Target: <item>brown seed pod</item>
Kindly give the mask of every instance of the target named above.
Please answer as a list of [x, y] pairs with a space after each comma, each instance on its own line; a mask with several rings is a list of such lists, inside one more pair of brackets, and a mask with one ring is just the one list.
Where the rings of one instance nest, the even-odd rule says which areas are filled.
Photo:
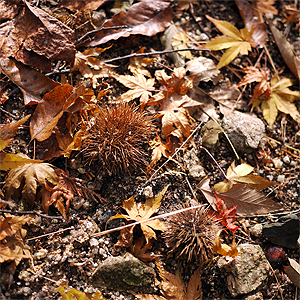
[[[205, 206], [189, 210], [176, 214], [175, 214], [168, 218], [166, 222], [168, 226], [167, 230], [163, 232], [163, 236], [166, 242], [166, 245], [171, 253], [174, 253], [177, 258], [181, 258], [187, 260], [187, 262], [191, 262], [202, 263], [213, 256], [212, 248], [217, 231], [218, 233], [219, 227], [216, 221], [212, 220], [205, 212]], [[179, 210], [190, 206], [186, 205], [175, 207]]]
[[101, 107], [95, 116], [88, 122], [88, 126], [87, 134], [82, 143], [82, 148], [81, 153], [85, 164], [98, 170], [102, 170], [105, 174], [112, 175], [118, 174], [119, 172], [129, 174], [136, 168], [146, 164], [145, 157], [145, 153], [143, 149], [143, 144], [148, 141], [153, 131], [153, 127], [149, 118], [146, 113], [137, 109], [133, 106], [126, 103], [115, 105], [108, 107]]

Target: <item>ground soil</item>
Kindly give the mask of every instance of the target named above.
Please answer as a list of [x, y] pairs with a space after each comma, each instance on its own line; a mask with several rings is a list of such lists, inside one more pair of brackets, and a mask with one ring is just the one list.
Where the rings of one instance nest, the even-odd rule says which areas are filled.
[[[122, 212], [121, 207], [124, 200], [134, 196], [137, 202], [145, 199], [143, 192], [144, 186], [150, 186], [155, 194], [161, 191], [166, 185], [171, 184], [163, 200], [158, 214], [169, 212], [179, 203], [183, 203], [195, 193], [200, 203], [208, 203], [197, 188], [199, 181], [182, 173], [182, 169], [170, 161], [154, 178], [147, 182], [151, 174], [139, 171], [134, 172], [131, 176], [103, 176], [93, 169], [87, 170], [75, 152], [70, 159], [59, 158], [51, 161], [54, 166], [68, 170], [70, 175], [87, 181], [87, 186], [93, 188], [105, 201], [97, 203], [91, 199], [76, 198], [70, 208], [66, 220], [53, 220], [36, 216], [30, 225], [26, 225], [28, 244], [34, 257], [33, 263], [38, 271], [34, 274], [27, 271], [30, 266], [30, 260], [24, 260], [19, 264], [10, 284], [1, 283], [1, 299], [58, 299], [57, 284], [65, 281], [68, 285], [87, 293], [92, 293], [96, 291], [89, 283], [88, 278], [97, 265], [108, 256], [123, 253], [125, 249], [114, 249], [113, 245], [117, 242], [118, 232], [102, 237], [104, 253], [95, 252], [87, 237], [92, 233], [104, 229], [105, 221], [115, 214]], [[276, 181], [279, 175], [285, 175], [285, 179], [279, 186], [266, 189], [264, 193], [283, 206], [285, 212], [296, 212], [299, 216], [300, 202], [300, 154], [298, 150], [300, 143], [300, 126], [288, 116], [280, 116], [271, 129], [263, 118], [261, 110], [257, 108], [253, 111], [266, 125], [266, 142], [258, 151], [266, 152], [271, 159], [277, 158], [288, 161], [281, 170], [276, 170], [271, 163], [267, 164], [257, 158], [257, 152], [250, 154], [241, 154], [241, 159], [255, 167], [258, 174], [267, 179]], [[232, 23], [238, 28], [243, 28], [243, 22], [234, 1], [200, 1], [194, 5], [194, 16], [188, 11], [177, 11], [174, 21], [193, 37], [200, 32], [212, 37], [219, 34], [216, 28], [205, 18], [206, 14]], [[224, 271], [219, 270], [215, 259], [205, 266], [202, 276], [203, 299], [233, 299], [226, 286], [226, 277]], [[124, 38], [114, 41], [114, 48], [103, 53], [103, 59], [122, 56], [138, 51], [142, 47], [146, 47], [146, 52], [164, 50], [158, 35], [153, 37], [136, 36], [132, 38]], [[17, 120], [34, 111], [34, 107], [24, 107], [22, 93], [11, 81], [5, 88], [10, 98], [0, 107], [5, 110], [1, 113], [1, 125], [10, 117], [4, 111], [14, 115]], [[186, 284], [196, 265], [188, 265], [170, 256], [162, 238], [158, 235], [158, 240], [153, 243], [154, 254], [160, 254], [167, 270], [174, 273], [179, 269]], [[6, 151], [14, 153], [20, 152], [32, 156], [34, 150], [30, 138], [28, 126], [24, 126], [16, 135], [13, 142]], [[236, 159], [225, 138], [221, 138], [219, 147], [210, 152], [225, 170]], [[213, 184], [224, 179], [218, 168], [211, 160], [208, 154], [198, 148], [197, 155]], [[280, 268], [275, 272], [285, 299], [297, 299], [299, 292]], [[294, 78], [284, 62], [270, 33], [267, 46], [277, 69], [283, 70], [282, 76]], [[269, 280], [259, 288], [265, 299], [282, 299], [274, 276], [270, 276]], [[117, 97], [127, 89], [114, 79], [103, 79], [103, 87], [107, 82], [110, 86], [112, 93], [103, 100], [107, 102]], [[272, 222], [277, 218], [276, 214], [266, 217], [251, 217], [239, 220], [241, 225], [246, 229], [258, 223]], [[237, 234], [237, 243], [249, 242], [258, 244], [265, 250], [269, 243], [267, 239]], [[254, 65], [258, 56], [258, 50], [254, 50], [248, 57], [241, 57], [229, 66], [238, 69], [250, 61]], [[148, 68], [153, 75], [157, 67], [174, 68], [172, 60], [165, 55], [161, 55], [159, 63], [155, 63]], [[279, 30], [283, 31], [286, 25], [282, 22], [284, 18], [282, 11], [283, 6], [293, 1], [276, 1], [275, 5], [279, 12], [277, 23]], [[131, 294], [110, 291], [102, 293], [108, 299], [135, 299]], [[295, 48], [296, 53], [300, 54], [299, 45], [297, 41], [298, 31], [293, 25], [287, 39]], [[227, 68], [221, 68], [222, 75], [235, 85], [240, 80]], [[128, 59], [118, 65], [117, 72], [121, 74], [129, 74], [127, 69]], [[248, 103], [253, 91], [250, 86], [244, 93], [241, 101]], [[287, 249], [287, 256], [299, 260], [298, 251]], [[41, 249], [47, 249], [47, 256], [40, 258], [35, 255]], [[200, 146], [200, 130], [194, 136], [196, 146]], [[105, 8], [108, 18], [112, 16], [110, 9], [113, 3], [109, 3]], [[41, 1], [51, 8], [55, 7], [55, 1]], [[80, 80], [80, 74], [75, 73], [72, 79], [74, 84]], [[184, 165], [182, 157], [183, 153], [179, 152], [175, 158]], [[49, 215], [60, 216], [56, 209], [50, 209]], [[4, 182], [7, 172], [2, 172], [0, 182]], [[1, 267], [2, 271], [10, 265], [2, 262]], [[271, 69], [270, 63], [267, 59], [262, 63]], [[60, 81], [60, 76], [52, 75], [53, 80]], [[203, 52], [204, 56], [214, 59], [209, 53]], [[250, 107], [243, 106], [242, 111], [250, 111]], [[193, 17], [201, 22], [201, 29]], [[3, 83], [9, 80], [1, 75]], [[39, 211], [40, 207], [38, 203], [34, 210]], [[82, 201], [80, 209], [75, 204]], [[24, 210], [31, 209], [23, 203]], [[55, 234], [49, 234], [63, 229], [65, 230]], [[109, 226], [119, 226], [119, 222]], [[147, 149], [150, 161], [151, 152]], [[67, 251], [72, 243], [72, 250]], [[71, 231], [75, 238], [71, 239]], [[45, 234], [49, 235], [34, 239]], [[193, 55], [198, 56], [196, 50]], [[93, 228], [89, 227], [92, 222]]]

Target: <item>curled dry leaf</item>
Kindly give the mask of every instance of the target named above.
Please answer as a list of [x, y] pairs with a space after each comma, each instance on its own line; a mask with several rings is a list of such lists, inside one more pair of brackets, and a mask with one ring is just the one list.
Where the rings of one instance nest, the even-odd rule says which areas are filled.
[[85, 82], [78, 84], [74, 89], [71, 85], [67, 84], [62, 85], [55, 88], [44, 96], [42, 101], [38, 105], [31, 119], [30, 126], [30, 130], [31, 138], [39, 141], [43, 141], [49, 138], [52, 134], [53, 129], [57, 124], [59, 120], [63, 115], [79, 97], [84, 95], [86, 91], [86, 88], [90, 85], [90, 81], [85, 81]]
[[229, 168], [228, 168], [226, 176], [227, 177], [225, 181], [220, 182], [214, 185], [214, 190], [219, 193], [223, 193], [229, 190], [233, 185], [233, 184], [238, 182], [241, 183], [245, 183], [254, 188], [258, 190], [262, 190], [268, 187], [273, 185], [277, 185], [277, 183], [268, 181], [262, 177], [251, 174], [249, 173], [252, 173], [254, 169], [253, 167], [245, 163], [243, 163], [235, 167], [235, 162], [233, 162]]
[[13, 139], [13, 138], [17, 131], [19, 127], [23, 124], [29, 119], [31, 115], [27, 115], [27, 116], [15, 122], [10, 123], [6, 124], [0, 124], [0, 151], [1, 151], [7, 147]]
[[289, 278], [293, 283], [293, 284], [299, 288], [300, 288], [300, 267], [299, 263], [298, 263], [293, 259], [288, 258], [289, 265], [288, 266], [284, 266], [284, 270], [286, 274], [287, 274]]
[[276, 27], [272, 22], [271, 20], [268, 20], [269, 27], [275, 40], [275, 41], [286, 64], [290, 70], [294, 75], [294, 76], [300, 80], [300, 79], [295, 61], [295, 56], [293, 52], [293, 48], [286, 38]]
[[162, 0], [145, 0], [131, 6], [127, 12], [121, 12], [115, 15], [109, 20], [104, 23], [101, 28], [124, 25], [128, 27], [124, 28], [118, 29], [111, 29], [99, 31], [91, 41], [87, 41], [82, 43], [84, 47], [94, 47], [112, 40], [115, 40], [121, 37], [127, 37], [131, 35], [138, 34], [149, 36], [152, 36], [163, 31], [167, 27], [168, 27], [173, 18], [173, 13], [171, 8], [169, 8], [170, 2]]
[[38, 69], [46, 71], [46, 72], [51, 70], [51, 59], [65, 60], [71, 63], [74, 61], [75, 53], [75, 35], [74, 31], [55, 18], [51, 16], [43, 10], [29, 4], [28, 2], [24, 1], [19, 7], [18, 13], [11, 19], [2, 24], [1, 29], [1, 36], [5, 37], [1, 45], [1, 52], [0, 57], [5, 58], [12, 57], [26, 65], [33, 66]]
[[[123, 218], [129, 221], [143, 221], [149, 219], [152, 215], [158, 211], [161, 203], [162, 198], [166, 191], [168, 187], [167, 185], [155, 198], [150, 198], [146, 200], [146, 202], [138, 207], [133, 197], [129, 198], [130, 199], [124, 201], [122, 206], [124, 210], [129, 214], [125, 215], [118, 214], [110, 218], [107, 222], [113, 219], [119, 218]], [[147, 245], [152, 237], [156, 239], [156, 235], [154, 230], [164, 231], [166, 226], [165, 223], [157, 219], [154, 219], [144, 223], [140, 224], [142, 230], [144, 234]], [[135, 224], [131, 228], [131, 233], [133, 231]]]
[[0, 57], [0, 71], [4, 74], [14, 83], [20, 88], [24, 96], [24, 105], [31, 105], [39, 103], [42, 99], [41, 95], [55, 88], [60, 84], [52, 80], [40, 72], [34, 69], [28, 67], [21, 63], [16, 62], [10, 58]]
[[213, 249], [213, 251], [221, 255], [226, 256], [234, 257], [241, 253], [243, 251], [238, 251], [237, 246], [235, 240], [235, 236], [233, 232], [233, 241], [231, 246], [229, 246], [226, 244], [221, 244], [220, 237], [220, 235], [223, 230], [220, 230], [216, 236], [215, 243]]
[[37, 188], [42, 187], [46, 188], [48, 186], [47, 181], [52, 184], [55, 185], [59, 184], [57, 175], [51, 165], [46, 163], [36, 163], [32, 164], [28, 164], [12, 169], [9, 173], [4, 186], [5, 195], [7, 200], [12, 199], [17, 199], [20, 195], [28, 201], [32, 208], [36, 199]]

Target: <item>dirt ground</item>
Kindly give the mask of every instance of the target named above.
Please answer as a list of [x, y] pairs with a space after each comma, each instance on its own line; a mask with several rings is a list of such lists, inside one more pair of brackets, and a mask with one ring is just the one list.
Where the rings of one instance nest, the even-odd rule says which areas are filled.
[[[145, 187], [156, 195], [169, 184], [168, 190], [163, 198], [158, 214], [172, 212], [177, 205], [195, 197], [199, 203], [208, 204], [198, 188], [199, 180], [184, 173], [185, 163], [182, 150], [174, 158], [180, 163], [169, 162], [153, 176], [154, 171], [167, 159], [162, 159], [152, 171], [138, 170], [129, 175], [118, 175], [110, 176], [99, 173], [97, 169], [89, 168], [83, 164], [77, 150], [72, 152], [70, 159], [60, 157], [48, 161], [54, 166], [68, 171], [70, 176], [82, 179], [88, 189], [92, 188], [103, 199], [97, 203], [91, 198], [75, 197], [67, 213], [67, 219], [52, 219], [36, 216], [25, 226], [27, 233], [25, 240], [33, 256], [33, 260], [25, 259], [20, 262], [12, 278], [2, 277], [0, 299], [58, 299], [61, 294], [55, 290], [59, 284], [64, 283], [87, 294], [93, 294], [96, 290], [89, 282], [89, 277], [100, 262], [109, 256], [125, 253], [126, 248], [112, 246], [118, 241], [118, 232], [102, 236], [98, 241], [101, 252], [91, 245], [89, 235], [104, 230], [106, 221], [117, 213], [123, 213], [122, 206], [123, 201], [133, 196], [137, 202], [145, 202]], [[252, 154], [240, 154], [240, 159], [254, 167], [257, 174], [271, 181], [277, 181], [279, 175], [284, 175], [284, 181], [277, 186], [272, 186], [262, 191], [271, 199], [283, 206], [285, 212], [300, 213], [300, 125], [289, 116], [281, 114], [271, 129], [265, 120], [260, 107], [255, 107], [254, 112], [266, 125], [265, 145]], [[177, 1], [174, 5], [174, 23], [179, 26], [194, 40], [202, 33], [212, 38], [221, 34], [205, 15], [230, 22], [239, 29], [245, 26], [234, 1], [193, 1], [193, 10], [176, 10]], [[113, 42], [113, 47], [102, 54], [103, 60], [125, 55], [139, 51], [141, 47], [145, 47], [145, 52], [165, 50], [160, 41], [161, 33], [151, 37], [138, 35], [119, 39]], [[205, 265], [202, 274], [203, 299], [238, 299], [231, 296], [226, 286], [226, 274], [217, 267], [217, 254], [214, 259]], [[277, 282], [285, 299], [299, 299], [299, 292], [281, 268], [277, 270], [259, 289], [265, 299], [282, 299]], [[19, 119], [34, 112], [35, 106], [24, 106], [23, 94], [17, 86], [10, 82], [4, 86], [9, 98], [0, 107], [0, 124], [6, 124], [8, 117], [7, 112]], [[174, 274], [179, 270], [186, 285], [197, 266], [181, 261], [170, 255], [161, 234], [157, 232], [157, 239], [152, 246], [152, 252], [161, 255], [160, 260], [164, 262], [166, 270]], [[225, 67], [220, 70], [224, 81], [229, 80], [233, 86], [241, 80], [231, 71], [233, 70], [243, 77], [241, 70], [250, 61], [253, 66], [262, 50], [255, 49], [247, 56], [240, 56], [231, 63], [229, 68]], [[200, 129], [195, 133], [194, 138], [198, 159], [206, 171], [212, 185], [225, 179], [218, 168], [207, 153], [201, 149]], [[28, 122], [18, 131], [13, 141], [5, 151], [12, 153], [25, 153], [32, 158], [35, 150], [30, 136]], [[221, 137], [219, 147], [208, 150], [225, 171], [236, 158], [226, 139]], [[295, 78], [284, 62], [270, 32], [266, 46], [277, 69], [282, 71], [281, 77]], [[111, 93], [103, 98], [103, 102], [108, 104], [127, 90], [121, 83], [112, 78], [102, 78], [97, 89], [100, 90], [109, 84]], [[273, 222], [279, 215], [271, 214], [267, 216], [237, 218], [237, 224], [248, 229], [258, 223]], [[174, 69], [174, 62], [165, 53], [158, 56], [147, 69], [153, 74], [157, 68]], [[237, 231], [236, 238], [237, 243], [247, 242], [260, 245], [264, 251], [270, 245], [266, 238], [250, 236], [249, 230], [245, 236]], [[278, 9], [276, 25], [282, 33], [285, 29], [283, 7], [295, 1], [276, 1], [274, 6]], [[299, 29], [293, 24], [287, 37], [296, 54], [300, 55]], [[247, 105], [253, 94], [253, 86], [247, 86], [240, 101], [239, 111], [249, 112], [251, 107]], [[135, 299], [132, 294], [104, 290], [103, 295], [107, 299]], [[277, 158], [284, 162], [284, 167], [280, 171], [257, 157], [264, 152], [270, 160]], [[130, 74], [127, 68], [129, 59], [116, 62], [115, 71], [120, 75]], [[111, 1], [100, 8], [105, 11], [107, 20], [113, 16], [112, 8], [115, 1]], [[81, 80], [81, 74], [77, 72], [73, 74], [65, 73], [67, 80], [75, 84]], [[32, 1], [32, 3], [38, 2], [52, 10], [56, 7], [58, 1]], [[288, 257], [299, 260], [299, 250], [285, 249]], [[217, 65], [216, 51], [208, 52], [203, 51], [202, 55], [214, 60]], [[25, 200], [18, 201], [18, 210], [31, 210]], [[272, 69], [268, 58], [264, 55], [260, 66]], [[1, 263], [1, 274], [7, 273], [10, 262]], [[49, 216], [61, 216], [53, 206], [49, 210]], [[8, 172], [1, 172], [0, 179], [1, 189]], [[151, 162], [151, 149], [146, 145], [147, 162]], [[122, 225], [122, 221], [115, 220], [108, 226], [115, 227]], [[54, 80], [60, 82], [61, 74], [49, 75]], [[153, 122], [157, 132], [161, 131], [158, 119]], [[41, 205], [36, 201], [35, 211], [43, 212]], [[0, 74], [1, 84], [8, 81], [7, 76]], [[225, 242], [231, 245], [231, 239], [223, 235]], [[201, 88], [208, 90], [211, 86], [202, 83]], [[219, 104], [215, 100], [216, 111], [222, 116], [219, 110]], [[191, 51], [195, 58], [199, 55], [199, 51]], [[36, 272], [30, 271], [33, 262]], [[296, 106], [300, 111], [300, 102], [296, 101]], [[200, 121], [196, 121], [193, 126], [197, 127]], [[109, 46], [109, 41], [100, 48]], [[154, 262], [148, 262], [149, 266], [154, 266]]]

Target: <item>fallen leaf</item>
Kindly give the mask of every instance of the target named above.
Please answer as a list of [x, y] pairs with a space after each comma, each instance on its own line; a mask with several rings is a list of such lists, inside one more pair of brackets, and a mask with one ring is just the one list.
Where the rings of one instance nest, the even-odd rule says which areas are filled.
[[[181, 49], [185, 49], [189, 48], [187, 44], [191, 42], [187, 35], [183, 31], [179, 30], [178, 32], [173, 35], [172, 39], [172, 43], [173, 49], [177, 50]], [[186, 57], [188, 59], [192, 59], [193, 57], [190, 51], [180, 51], [179, 54]]]
[[262, 177], [250, 174], [251, 173], [253, 172], [254, 168], [251, 166], [245, 163], [243, 163], [235, 167], [235, 162], [233, 162], [229, 168], [228, 168], [226, 176], [226, 180], [218, 183], [214, 185], [214, 190], [219, 193], [223, 193], [229, 190], [233, 185], [234, 184], [238, 182], [241, 183], [245, 183], [249, 185], [249, 186], [258, 190], [262, 190], [270, 186], [275, 185], [278, 183], [268, 181]]
[[127, 37], [131, 35], [139, 34], [149, 36], [153, 36], [167, 28], [173, 18], [173, 13], [171, 8], [169, 8], [171, 2], [160, 0], [145, 0], [131, 6], [129, 10], [125, 13], [123, 11], [115, 15], [109, 20], [104, 23], [101, 28], [126, 25], [126, 28], [104, 30], [97, 32], [92, 40], [84, 42], [79, 45], [86, 47], [94, 47], [112, 40], [115, 40], [121, 37]]
[[293, 259], [288, 258], [289, 265], [287, 266], [283, 266], [285, 272], [296, 287], [300, 288], [300, 267], [299, 263], [298, 263]]
[[168, 144], [164, 144], [161, 140], [159, 136], [157, 136], [154, 140], [150, 141], [149, 142], [151, 148], [153, 149], [152, 152], [150, 167], [152, 167], [156, 165], [156, 164], [162, 157], [163, 156], [168, 159], [171, 159], [172, 161], [169, 151]]
[[202, 267], [204, 266], [200, 265], [194, 272], [190, 278], [187, 288], [186, 295], [186, 300], [201, 300], [203, 295], [202, 288], [201, 277]]
[[10, 217], [7, 217], [2, 220], [0, 224], [0, 241], [1, 241], [7, 237], [9, 236], [13, 236], [19, 229], [33, 217], [30, 216], [14, 216]]
[[102, 62], [98, 57], [101, 53], [112, 47], [112, 46], [103, 49], [101, 48], [92, 48], [85, 51], [81, 53], [81, 52], [77, 51], [75, 57], [75, 61], [72, 70], [73, 72], [78, 70], [84, 78], [90, 78], [92, 81], [92, 85], [95, 89], [97, 85], [97, 79], [105, 77], [114, 77], [115, 73], [109, 66]]
[[68, 9], [73, 12], [80, 11], [84, 11], [89, 10], [91, 11], [96, 10], [103, 5], [109, 1], [107, 0], [82, 0], [78, 1], [70, 0], [62, 0], [58, 3], [60, 7], [64, 7]]
[[31, 159], [27, 156], [21, 153], [17, 154], [11, 154], [3, 152], [1, 153], [0, 154], [0, 170], [5, 171], [21, 166], [25, 164], [35, 163], [39, 163], [44, 162], [41, 160], [37, 160]]
[[[124, 201], [122, 206], [124, 210], [128, 213], [128, 215], [118, 214], [110, 218], [107, 222], [113, 219], [119, 218], [123, 218], [129, 221], [143, 221], [149, 219], [152, 215], [158, 211], [161, 203], [162, 198], [168, 187], [167, 185], [155, 198], [150, 198], [146, 200], [146, 202], [138, 207], [133, 197], [129, 198], [130, 199]], [[140, 224], [142, 230], [144, 234], [147, 245], [152, 237], [156, 239], [156, 235], [154, 230], [158, 230], [163, 231], [165, 228], [165, 223], [157, 219], [154, 219], [144, 223]], [[135, 224], [131, 228], [131, 233], [133, 231]]]
[[278, 114], [278, 111], [280, 111], [291, 116], [295, 121], [300, 122], [300, 115], [294, 102], [300, 99], [300, 92], [290, 90], [289, 87], [293, 85], [293, 81], [291, 79], [285, 78], [280, 79], [277, 73], [275, 73], [270, 82], [271, 88], [271, 93], [270, 98], [266, 99], [262, 96], [254, 99], [253, 104], [253, 108], [261, 104], [263, 115], [266, 120], [272, 128]]
[[54, 169], [60, 183], [54, 186], [49, 189], [48, 186], [43, 187], [39, 193], [43, 199], [41, 204], [45, 212], [48, 214], [49, 207], [52, 205], [57, 208], [57, 209], [62, 215], [66, 220], [66, 214], [72, 200], [74, 196], [74, 188], [72, 184], [68, 179], [67, 174], [63, 170], [59, 169]]
[[295, 56], [293, 51], [294, 51], [292, 46], [288, 41], [284, 35], [280, 32], [272, 22], [269, 18], [268, 20], [268, 24], [277, 45], [280, 51], [281, 55], [289, 69], [293, 73], [296, 78], [300, 79], [295, 62]]
[[300, 25], [299, 20], [300, 22], [300, 14], [297, 8], [294, 4], [290, 4], [292, 5], [286, 5], [283, 12], [288, 15], [287, 18], [288, 19], [284, 22], [291, 23], [299, 23], [297, 24], [296, 24], [296, 28]]
[[83, 95], [90, 82], [86, 81], [79, 84], [74, 88], [70, 85], [66, 84], [59, 86], [55, 88], [44, 96], [42, 101], [38, 104], [32, 117], [30, 123], [30, 130], [31, 138], [39, 141], [43, 141], [49, 138], [52, 134], [53, 129], [56, 125], [58, 121], [62, 116], [65, 111], [76, 101], [76, 99]]
[[47, 186], [47, 181], [56, 186], [59, 183], [58, 178], [54, 170], [50, 164], [44, 163], [34, 163], [32, 164], [28, 164], [12, 169], [9, 173], [4, 186], [5, 194], [7, 200], [18, 198], [22, 193], [22, 197], [26, 199], [29, 203], [31, 207], [33, 207], [36, 196], [38, 186], [45, 187]]
[[[150, 73], [145, 67], [150, 65], [154, 60], [153, 58], [144, 57], [140, 56], [136, 56], [138, 57], [134, 57], [130, 58], [130, 64], [128, 65], [128, 69], [134, 74], [141, 74], [150, 78], [152, 77]], [[145, 47], [142, 47], [139, 51], [135, 52], [138, 53], [144, 53]]]
[[24, 96], [24, 105], [31, 105], [39, 103], [42, 99], [41, 95], [51, 90], [60, 84], [52, 80], [40, 72], [15, 61], [9, 58], [0, 57], [0, 71], [4, 74], [14, 83], [20, 88]]
[[62, 300], [106, 300], [106, 299], [102, 294], [101, 292], [97, 290], [94, 294], [88, 294], [81, 291], [68, 286], [65, 284], [61, 284], [57, 289], [56, 287], [56, 291], [60, 293]]
[[248, 51], [251, 51], [251, 47], [255, 44], [251, 37], [252, 35], [252, 31], [250, 31], [246, 28], [239, 30], [234, 26], [230, 23], [225, 21], [221, 21], [208, 16], [206, 16], [208, 20], [210, 20], [225, 36], [215, 38], [206, 43], [206, 48], [213, 50], [218, 50], [225, 49], [229, 48], [223, 55], [218, 64], [217, 67], [219, 69], [227, 65], [236, 58], [238, 54], [248, 55]]
[[[217, 193], [225, 203], [227, 207], [232, 207], [238, 204], [236, 214], [240, 216], [252, 216], [264, 214], [280, 210], [282, 206], [267, 197], [262, 193], [256, 190], [245, 184], [238, 183], [233, 185], [231, 189], [224, 193]], [[215, 211], [218, 211], [215, 201], [215, 196], [209, 185], [209, 179], [203, 179], [197, 187], [203, 194]]]
[[152, 93], [151, 92], [155, 90], [154, 86], [155, 80], [154, 78], [147, 79], [141, 74], [137, 73], [133, 76], [127, 75], [115, 76], [116, 81], [117, 80], [128, 88], [130, 88], [130, 90], [121, 95], [117, 100], [120, 100], [128, 102], [132, 101], [132, 100], [140, 97], [140, 103], [142, 107], [146, 106], [148, 102], [150, 97], [152, 97]]
[[23, 4], [19, 5], [19, 13], [12, 19], [7, 21], [1, 25], [1, 36], [5, 37], [1, 45], [1, 52], [0, 57], [5, 58], [12, 57], [25, 64], [47, 72], [51, 71], [51, 60], [55, 59], [60, 60], [65, 60], [71, 63], [74, 61], [75, 53], [75, 32], [57, 19], [51, 16], [43, 10], [31, 5], [25, 0]]
[[270, 14], [277, 15], [278, 13], [277, 9], [274, 7], [272, 6], [274, 5], [276, 0], [255, 0], [254, 2], [255, 8], [261, 12], [262, 13], [266, 14]]
[[252, 37], [255, 43], [262, 47], [265, 45], [268, 34], [266, 24], [257, 20], [257, 18], [254, 18], [253, 9], [249, 1], [245, 0], [236, 0], [235, 2], [239, 10], [240, 14], [243, 19], [245, 26], [248, 30], [248, 31], [252, 31]]
[[23, 124], [29, 119], [31, 115], [27, 115], [27, 116], [17, 121], [11, 123], [5, 124], [0, 124], [0, 151], [4, 149], [9, 145], [17, 131], [19, 127]]
[[234, 257], [241, 253], [243, 251], [238, 251], [237, 246], [235, 240], [235, 236], [233, 232], [233, 241], [231, 246], [229, 246], [226, 244], [221, 244], [220, 237], [220, 235], [223, 230], [220, 230], [217, 234], [215, 239], [215, 243], [213, 247], [213, 251], [221, 255], [226, 256]]
[[146, 300], [168, 300], [165, 297], [157, 295], [151, 294], [134, 294], [133, 292], [133, 294], [137, 299]]

